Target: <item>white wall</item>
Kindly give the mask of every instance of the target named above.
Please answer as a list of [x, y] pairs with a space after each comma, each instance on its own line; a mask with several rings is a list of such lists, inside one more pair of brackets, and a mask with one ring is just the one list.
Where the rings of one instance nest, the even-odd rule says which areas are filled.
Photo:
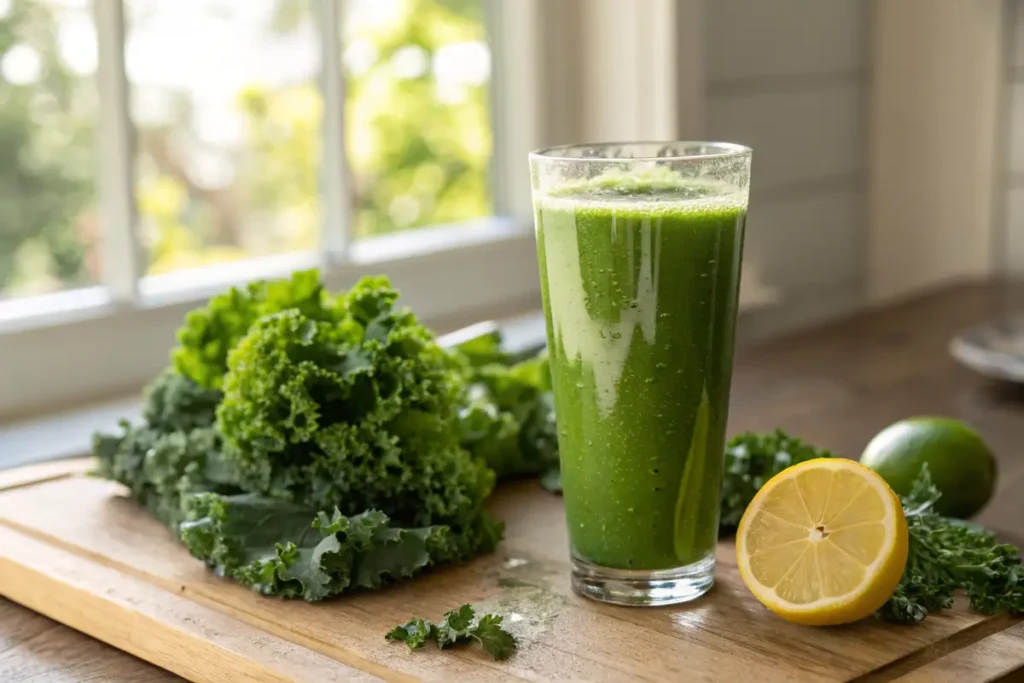
[[745, 317], [741, 333], [757, 338], [848, 314], [861, 304], [865, 258], [865, 226], [866, 120], [870, 53], [868, 39], [871, 4], [868, 0], [709, 0], [705, 6], [706, 93], [704, 136], [745, 143], [754, 149], [751, 205], [747, 232], [746, 257], [767, 286], [781, 294], [780, 304]]

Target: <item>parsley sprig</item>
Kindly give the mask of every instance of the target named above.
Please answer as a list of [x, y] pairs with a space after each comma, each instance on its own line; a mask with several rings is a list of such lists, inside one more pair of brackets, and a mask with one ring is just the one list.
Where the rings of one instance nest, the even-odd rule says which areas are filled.
[[917, 622], [923, 620], [930, 612], [951, 607], [955, 593], [960, 590], [965, 592], [973, 609], [986, 614], [1001, 612], [1016, 614], [1024, 613], [1024, 589], [1020, 553], [1016, 547], [999, 542], [993, 533], [977, 525], [941, 516], [934, 511], [934, 505], [941, 495], [933, 483], [925, 464], [910, 493], [901, 498], [909, 529], [909, 555], [902, 579], [894, 594], [878, 613], [884, 620], [900, 622]]
[[474, 623], [475, 611], [471, 605], [465, 604], [459, 608], [446, 613], [441, 622], [435, 625], [422, 618], [415, 618], [406, 623], [396, 627], [386, 635], [387, 639], [406, 643], [412, 650], [425, 646], [428, 641], [433, 640], [442, 649], [474, 640], [480, 643], [483, 649], [496, 660], [504, 660], [513, 654], [517, 646], [514, 636], [501, 627], [503, 619], [502, 615], [486, 614]]

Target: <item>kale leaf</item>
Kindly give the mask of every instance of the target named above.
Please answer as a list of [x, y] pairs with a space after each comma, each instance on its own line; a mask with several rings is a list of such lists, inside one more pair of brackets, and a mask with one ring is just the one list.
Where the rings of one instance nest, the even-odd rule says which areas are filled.
[[236, 467], [245, 489], [283, 500], [301, 502], [319, 510], [337, 506], [345, 516], [371, 509], [381, 509], [402, 526], [468, 523], [476, 517], [494, 485], [494, 473], [460, 446], [457, 400], [464, 387], [455, 363], [411, 313], [393, 306], [398, 294], [381, 278], [364, 278], [339, 303], [345, 315], [333, 323], [319, 322], [294, 309], [259, 319], [231, 353], [224, 381], [224, 399], [217, 411], [217, 426], [225, 441], [224, 457]]
[[220, 387], [226, 370], [229, 353], [257, 320], [263, 316], [287, 310], [297, 310], [308, 319], [330, 323], [341, 315], [337, 303], [326, 291], [316, 270], [295, 272], [289, 279], [254, 282], [241, 289], [233, 288], [210, 299], [206, 306], [192, 311], [186, 315], [184, 324], [177, 332], [178, 346], [172, 353], [172, 365], [176, 372], [203, 387], [216, 389]]
[[179, 535], [191, 552], [218, 573], [266, 595], [317, 600], [351, 590], [377, 588], [441, 563], [464, 561], [495, 548], [504, 527], [481, 510], [494, 484], [494, 472], [462, 447], [459, 403], [467, 392], [460, 360], [441, 348], [412, 314], [394, 305], [398, 295], [384, 278], [365, 278], [341, 298], [327, 294], [313, 271], [283, 281], [258, 283], [213, 298], [206, 307], [189, 315], [173, 355], [173, 367], [157, 377], [146, 392], [141, 424], [122, 423], [120, 433], [93, 436], [100, 476], [125, 484], [131, 496]]
[[517, 648], [517, 643], [513, 635], [501, 626], [504, 618], [500, 615], [490, 614], [484, 615], [474, 624], [475, 610], [471, 605], [465, 604], [457, 609], [447, 612], [440, 623], [434, 625], [422, 618], [415, 618], [406, 623], [396, 627], [386, 634], [385, 639], [404, 642], [412, 649], [422, 648], [429, 640], [433, 640], [442, 649], [473, 640], [479, 642], [484, 650], [496, 660], [504, 660], [511, 656]]
[[[480, 532], [475, 526], [455, 531], [445, 525], [410, 529], [392, 526], [389, 517], [378, 510], [370, 510], [347, 518], [336, 508], [329, 514], [302, 506], [254, 495], [223, 496], [206, 493], [191, 497], [187, 503], [190, 519], [180, 525], [182, 540], [194, 555], [208, 563], [218, 575], [227, 576], [260, 593], [282, 597], [301, 597], [309, 601], [316, 601], [354, 589], [375, 589], [399, 579], [409, 577], [440, 561], [460, 561], [492, 549], [498, 536]], [[452, 540], [455, 535], [465, 536], [461, 541]]]
[[146, 391], [142, 424], [136, 426], [122, 420], [119, 434], [94, 434], [93, 451], [99, 462], [98, 475], [123, 483], [133, 498], [163, 522], [174, 529], [184, 519], [183, 498], [190, 493], [211, 491], [228, 494], [238, 493], [242, 490], [236, 485], [222, 456], [222, 442], [219, 434], [213, 427], [218, 392], [200, 387], [188, 379], [169, 371], [158, 376]]
[[909, 557], [903, 576], [894, 594], [878, 613], [885, 621], [916, 622], [925, 618], [931, 611], [952, 607], [955, 591], [965, 591], [972, 608], [983, 613], [1007, 612], [1013, 614], [1024, 614], [1024, 578], [1019, 551], [1013, 546], [1000, 543], [991, 532], [970, 523], [941, 516], [934, 511], [934, 505], [941, 494], [935, 487], [925, 464], [908, 495], [902, 498], [909, 534]]
[[494, 331], [459, 344], [451, 353], [462, 360], [467, 389], [459, 410], [462, 446], [488, 464], [500, 480], [516, 477], [541, 475], [549, 490], [561, 491], [558, 476], [558, 448], [549, 361], [545, 352], [523, 359], [501, 350], [501, 336]]

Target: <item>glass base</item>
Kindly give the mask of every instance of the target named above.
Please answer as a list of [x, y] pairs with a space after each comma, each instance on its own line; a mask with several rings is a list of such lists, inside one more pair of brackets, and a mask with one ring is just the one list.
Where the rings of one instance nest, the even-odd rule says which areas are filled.
[[714, 582], [715, 556], [711, 556], [686, 566], [663, 570], [620, 570], [601, 567], [574, 557], [572, 559], [572, 588], [578, 594], [602, 602], [628, 606], [661, 606], [687, 602], [700, 597], [710, 590]]

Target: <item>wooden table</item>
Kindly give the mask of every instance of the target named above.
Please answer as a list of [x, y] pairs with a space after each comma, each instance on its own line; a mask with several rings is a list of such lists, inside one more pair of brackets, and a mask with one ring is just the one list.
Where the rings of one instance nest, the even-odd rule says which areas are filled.
[[[990, 384], [956, 365], [945, 351], [950, 336], [962, 327], [999, 314], [997, 292], [989, 286], [962, 286], [904, 305], [864, 314], [840, 323], [741, 352], [735, 373], [731, 431], [781, 428], [847, 456], [857, 457], [869, 438], [894, 420], [917, 414], [952, 415], [972, 422], [985, 436], [999, 456], [1001, 472], [996, 498], [977, 519], [1013, 542], [1024, 546], [1024, 455], [1019, 446], [1024, 429], [1024, 390]], [[6, 601], [0, 600], [0, 680], [135, 681], [177, 680], [173, 676]], [[916, 662], [914, 674], [894, 669], [884, 680], [1019, 680], [1024, 680], [1024, 670], [1013, 670], [1020, 663], [1000, 658], [996, 639], [1024, 641], [1024, 624], [1019, 624], [990, 637], [966, 637], [950, 651], [926, 653], [926, 662]]]

